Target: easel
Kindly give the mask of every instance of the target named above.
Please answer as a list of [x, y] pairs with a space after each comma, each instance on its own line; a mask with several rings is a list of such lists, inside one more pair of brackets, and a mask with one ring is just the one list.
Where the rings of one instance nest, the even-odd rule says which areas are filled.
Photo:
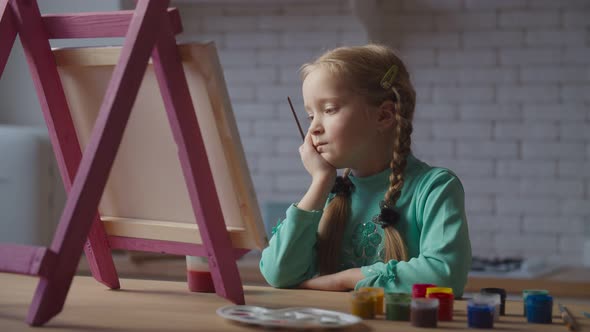
[[[182, 29], [178, 10], [167, 10], [168, 0], [138, 0], [135, 11], [41, 15], [36, 0], [0, 0], [0, 75], [4, 69], [17, 34], [21, 40], [68, 197], [50, 248], [7, 244], [0, 245], [0, 271], [41, 277], [26, 320], [31, 325], [42, 325], [59, 313], [62, 309], [83, 249], [89, 261], [93, 277], [114, 290], [120, 287], [118, 278], [110, 252], [111, 247], [207, 257], [217, 294], [239, 304], [244, 304], [244, 294], [235, 258], [244, 254], [244, 249], [233, 249], [228, 235], [216, 191], [204, 145], [178, 52], [175, 37]], [[152, 59], [169, 121], [179, 152], [180, 162], [203, 243], [198, 245], [170, 241], [124, 238], [111, 238], [106, 234], [97, 211], [98, 206], [151, 53]], [[64, 92], [49, 43], [49, 39], [70, 38], [96, 38], [101, 37], [125, 37], [121, 55], [112, 76], [89, 142], [82, 155]]]

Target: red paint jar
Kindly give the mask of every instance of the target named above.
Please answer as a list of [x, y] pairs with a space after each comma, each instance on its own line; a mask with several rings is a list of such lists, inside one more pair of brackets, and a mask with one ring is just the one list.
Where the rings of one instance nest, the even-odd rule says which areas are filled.
[[412, 298], [424, 298], [426, 294], [426, 289], [430, 287], [436, 287], [436, 285], [430, 284], [413, 284], [412, 289]]
[[440, 321], [453, 321], [453, 315], [454, 295], [447, 293], [430, 293], [426, 298], [436, 298], [439, 300], [438, 319]]
[[191, 292], [215, 293], [215, 287], [213, 282], [211, 273], [209, 270], [208, 263], [206, 259], [201, 257], [186, 256], [187, 268], [187, 279], [188, 287]]

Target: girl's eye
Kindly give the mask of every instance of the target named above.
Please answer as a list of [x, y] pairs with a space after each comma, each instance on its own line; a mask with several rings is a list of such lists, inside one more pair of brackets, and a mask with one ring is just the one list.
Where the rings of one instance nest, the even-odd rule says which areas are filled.
[[310, 121], [312, 121], [314, 117], [313, 115], [308, 114], [307, 119]]
[[325, 109], [325, 113], [329, 114], [332, 113], [336, 112], [336, 108], [327, 108], [329, 109]]

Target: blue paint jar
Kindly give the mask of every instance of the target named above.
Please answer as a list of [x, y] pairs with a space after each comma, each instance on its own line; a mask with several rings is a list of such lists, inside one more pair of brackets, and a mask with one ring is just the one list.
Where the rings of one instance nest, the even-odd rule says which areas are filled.
[[483, 294], [500, 294], [501, 300], [500, 311], [500, 315], [505, 315], [505, 305], [506, 293], [505, 289], [499, 288], [483, 288], [479, 291]]
[[494, 315], [494, 321], [499, 321], [501, 302], [501, 298], [500, 294], [489, 294], [481, 293], [479, 294], [474, 294], [473, 299], [474, 303], [485, 303], [495, 307]]
[[467, 304], [467, 308], [468, 328], [493, 328], [494, 320], [495, 305], [490, 303], [473, 301], [474, 300], [469, 300]]
[[527, 320], [529, 323], [552, 324], [552, 318], [553, 300], [552, 296], [545, 294], [532, 294], [527, 296], [526, 301], [526, 314]]
[[523, 297], [523, 316], [525, 317], [527, 316], [526, 311], [526, 299], [528, 295], [539, 294], [544, 294], [548, 295], [550, 293], [546, 290], [542, 289], [526, 289], [522, 291]]

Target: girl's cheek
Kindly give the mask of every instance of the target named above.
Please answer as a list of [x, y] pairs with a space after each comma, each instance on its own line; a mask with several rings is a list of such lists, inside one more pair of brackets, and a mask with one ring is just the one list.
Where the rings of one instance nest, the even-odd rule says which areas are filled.
[[346, 133], [347, 131], [347, 125], [343, 123], [334, 123], [331, 127], [330, 125], [331, 130], [331, 134], [339, 134]]

